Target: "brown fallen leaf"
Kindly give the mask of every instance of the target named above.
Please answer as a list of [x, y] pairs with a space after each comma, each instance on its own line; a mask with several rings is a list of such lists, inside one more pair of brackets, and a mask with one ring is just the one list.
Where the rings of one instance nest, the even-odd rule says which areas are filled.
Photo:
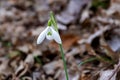
[[112, 29], [108, 26], [103, 27], [101, 26], [100, 30], [97, 31], [89, 37], [87, 38], [89, 39], [82, 39], [77, 42], [80, 44], [85, 43], [89, 43], [90, 44], [93, 40], [94, 39], [97, 37], [98, 37], [104, 34], [104, 32], [109, 30]]
[[43, 67], [43, 68], [46, 74], [51, 75], [55, 74], [55, 70], [58, 68], [64, 67], [62, 65], [62, 61], [60, 60], [57, 61], [55, 61], [45, 64]]
[[88, 54], [95, 56], [96, 58], [105, 63], [110, 63], [108, 64], [113, 63], [113, 62], [109, 60], [105, 60], [107, 59], [103, 57], [95, 52], [95, 50], [89, 45], [91, 44], [86, 44], [86, 48], [88, 52]]
[[[114, 27], [116, 28], [112, 29], [112, 33], [110, 30], [105, 37], [105, 38], [109, 38], [111, 39], [106, 39], [106, 41], [112, 50], [115, 52], [119, 51], [120, 47], [120, 27]], [[110, 34], [111, 34], [111, 35], [110, 36]]]
[[[0, 58], [0, 74], [8, 75], [12, 73], [12, 72], [9, 66], [8, 67], [9, 60], [6, 58]], [[7, 73], [6, 74], [6, 72], [7, 72]]]
[[105, 41], [102, 37], [100, 40], [101, 47], [104, 51], [107, 56], [111, 57], [113, 61], [117, 62], [119, 58], [119, 55], [115, 53]]
[[90, 71], [86, 70], [82, 72], [79, 80], [91, 80], [91, 75], [87, 73], [90, 73], [88, 72]]
[[119, 10], [120, 6], [120, 0], [111, 0], [111, 5], [109, 9], [107, 10], [107, 14], [110, 15], [115, 14], [113, 13], [119, 12], [120, 14], [120, 8]]
[[99, 80], [112, 80], [116, 80], [116, 74], [110, 79], [109, 78], [112, 74], [114, 71], [115, 70], [104, 70], [106, 71], [102, 71], [100, 72], [100, 76]]
[[[77, 42], [80, 38], [81, 37], [71, 34], [64, 34], [66, 35], [61, 35], [61, 37], [63, 44], [62, 42], [64, 50], [67, 51], [75, 44], [77, 43]], [[54, 49], [59, 50], [58, 44], [57, 44], [53, 41], [51, 42], [49, 47], [52, 48], [56, 48]]]
[[20, 78], [22, 76], [28, 71], [29, 67], [27, 63], [21, 62], [19, 66], [16, 70], [15, 75], [14, 73], [13, 78]]
[[62, 9], [64, 9], [64, 8], [67, 4], [68, 0], [46, 0], [48, 5], [49, 5], [52, 11], [57, 12], [58, 12]]
[[56, 16], [56, 17], [58, 21], [64, 24], [68, 24], [72, 22], [74, 22], [80, 17], [78, 17], [80, 13], [80, 12], [82, 9], [84, 5], [89, 4], [91, 0], [83, 0], [85, 1], [81, 0], [70, 0], [69, 4], [68, 5], [64, 11], [59, 15]]
[[115, 65], [114, 69], [104, 70], [106, 71], [101, 71], [100, 74], [99, 80], [118, 80], [117, 77], [117, 73], [119, 73], [120, 69], [120, 58], [119, 61], [117, 65]]

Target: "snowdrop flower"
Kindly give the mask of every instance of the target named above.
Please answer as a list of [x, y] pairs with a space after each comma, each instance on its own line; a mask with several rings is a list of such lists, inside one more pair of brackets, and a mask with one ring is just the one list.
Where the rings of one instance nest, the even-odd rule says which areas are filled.
[[53, 40], [54, 39], [57, 43], [61, 44], [62, 42], [58, 32], [54, 30], [52, 26], [49, 26], [42, 32], [41, 33], [38, 37], [37, 42], [37, 44], [41, 44], [45, 38], [45, 37], [49, 40]]

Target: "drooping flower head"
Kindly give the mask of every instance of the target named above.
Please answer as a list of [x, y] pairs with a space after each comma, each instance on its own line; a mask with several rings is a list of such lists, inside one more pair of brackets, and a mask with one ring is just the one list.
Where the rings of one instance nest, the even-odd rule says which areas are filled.
[[42, 43], [45, 38], [49, 40], [54, 40], [59, 44], [63, 43], [62, 42], [58, 32], [54, 30], [52, 26], [48, 26], [43, 32], [40, 32], [42, 33], [38, 36], [37, 43], [38, 44]]
[[48, 21], [48, 25], [46, 29], [42, 32], [41, 33], [38, 37], [37, 42], [37, 44], [43, 43], [42, 42], [45, 38], [49, 40], [54, 40], [59, 44], [63, 43], [62, 42], [60, 36], [58, 32], [58, 29], [57, 24], [52, 12], [50, 12], [50, 19]]

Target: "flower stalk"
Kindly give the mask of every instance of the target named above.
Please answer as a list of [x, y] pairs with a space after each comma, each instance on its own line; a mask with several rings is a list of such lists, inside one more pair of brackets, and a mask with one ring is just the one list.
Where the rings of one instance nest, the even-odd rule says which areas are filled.
[[[63, 43], [59, 44], [59, 46], [61, 53], [62, 58], [64, 67], [66, 78], [66, 80], [69, 80], [67, 69], [66, 61], [65, 60], [64, 53], [62, 45], [62, 44]], [[58, 29], [56, 20], [54, 16], [53, 12], [50, 12], [50, 18], [53, 25], [56, 31], [58, 32]]]
[[63, 62], [65, 72], [66, 78], [66, 80], [70, 80], [69, 79], [67, 71], [67, 68], [65, 59], [63, 49], [62, 44], [59, 44], [60, 49]]

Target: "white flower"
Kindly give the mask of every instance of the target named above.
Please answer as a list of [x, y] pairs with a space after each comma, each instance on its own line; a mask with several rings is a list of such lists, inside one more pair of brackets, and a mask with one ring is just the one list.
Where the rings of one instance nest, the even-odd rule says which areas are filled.
[[61, 44], [62, 42], [58, 32], [54, 30], [51, 26], [49, 26], [42, 32], [41, 33], [38, 37], [37, 42], [37, 44], [41, 44], [45, 38], [45, 37], [49, 40], [53, 40], [54, 39], [57, 43]]

